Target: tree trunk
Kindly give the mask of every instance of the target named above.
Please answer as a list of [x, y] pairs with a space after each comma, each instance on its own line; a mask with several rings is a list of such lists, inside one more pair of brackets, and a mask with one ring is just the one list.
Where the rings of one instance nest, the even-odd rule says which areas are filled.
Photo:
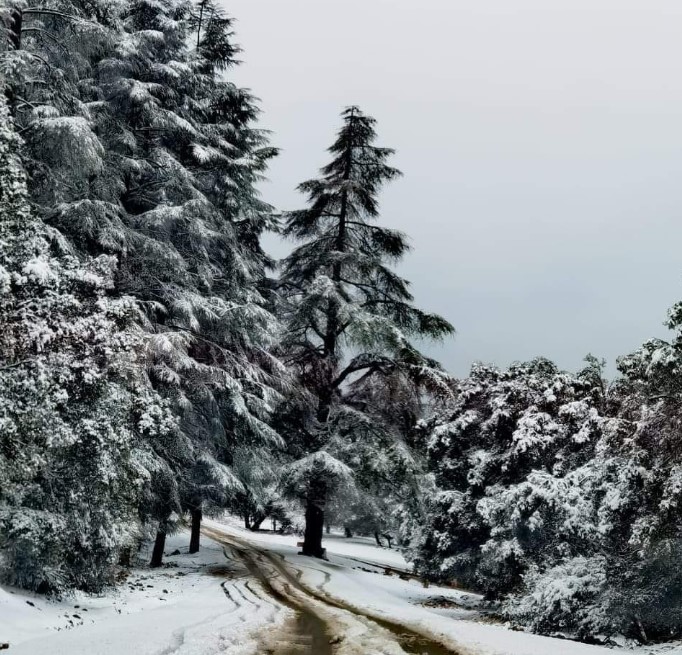
[[200, 549], [200, 536], [201, 524], [203, 513], [201, 507], [196, 507], [191, 510], [191, 533], [189, 551], [190, 554], [197, 553]]
[[640, 633], [642, 639], [644, 644], [648, 643], [648, 638], [642, 623], [639, 617], [636, 616], [635, 619], [636, 624], [639, 629]]
[[251, 528], [250, 524], [250, 520], [249, 514], [248, 512], [244, 512], [244, 525], [246, 530], [250, 530]]
[[122, 549], [119, 555], [119, 565], [127, 568], [131, 566], [132, 558], [132, 547], [127, 547]]
[[201, 32], [202, 26], [203, 16], [205, 5], [205, 0], [200, 3], [200, 10], [198, 23], [197, 30], [197, 41], [196, 46], [198, 50], [201, 42]]
[[388, 548], [391, 549], [392, 539], [393, 539], [391, 535], [387, 534], [383, 534], [384, 538], [386, 539], [388, 544]]
[[344, 534], [346, 538], [352, 538], [353, 536], [352, 530], [348, 526], [344, 526]]
[[166, 530], [165, 521], [161, 521], [157, 532], [151, 560], [150, 566], [154, 568], [162, 566], [166, 537]]
[[322, 508], [312, 500], [308, 500], [305, 513], [305, 519], [306, 521], [302, 554], [320, 558], [324, 557], [324, 550], [322, 547], [322, 543], [324, 520], [324, 512]]
[[383, 543], [381, 542], [379, 534], [376, 530], [374, 533], [374, 534], [376, 542], [379, 547], [383, 547]]
[[[9, 20], [6, 25], [7, 46], [9, 50], [21, 50], [22, 46], [21, 38], [23, 19], [23, 11], [18, 6], [14, 6], [9, 13]], [[5, 94], [10, 112], [13, 118], [16, 118], [17, 110], [17, 98], [15, 92], [15, 85], [7, 83], [3, 85]]]
[[265, 515], [260, 517], [256, 517], [251, 525], [250, 530], [255, 532], [259, 530], [262, 523], [265, 519]]
[[331, 527], [329, 521], [327, 521], [325, 525], [325, 529], [327, 536], [328, 534], [329, 536]]
[[327, 496], [327, 484], [322, 475], [318, 474], [309, 483], [306, 501], [304, 541], [302, 554], [322, 558], [324, 557], [324, 550], [322, 547], [322, 541], [324, 526], [324, 510], [326, 506]]
[[8, 33], [10, 49], [16, 50], [20, 50], [22, 46], [21, 37], [23, 18], [23, 13], [21, 9], [15, 6], [11, 9]]

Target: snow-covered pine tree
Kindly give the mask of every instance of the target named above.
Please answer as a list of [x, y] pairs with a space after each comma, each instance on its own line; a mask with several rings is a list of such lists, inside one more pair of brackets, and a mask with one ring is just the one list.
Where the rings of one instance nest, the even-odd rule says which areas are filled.
[[[121, 180], [125, 187], [124, 202], [136, 232], [154, 240], [157, 251], [134, 253], [129, 257], [134, 266], [121, 285], [148, 303], [149, 326], [155, 337], [153, 377], [180, 409], [183, 428], [197, 449], [197, 463], [182, 488], [183, 506], [193, 514], [193, 549], [197, 544], [202, 501], [223, 501], [241, 485], [229, 469], [234, 451], [242, 444], [273, 447], [279, 440], [266, 421], [276, 399], [281, 367], [267, 352], [277, 326], [258, 289], [265, 260], [258, 244], [259, 234], [266, 225], [270, 209], [258, 200], [254, 185], [274, 151], [266, 147], [264, 135], [252, 127], [257, 111], [250, 97], [219, 77], [233, 62], [230, 23], [217, 8], [206, 5], [201, 25], [195, 25], [199, 49], [187, 51], [188, 36], [192, 36], [193, 15], [180, 13], [186, 8], [142, 3], [134, 7], [131, 38], [146, 43], [138, 58], [129, 59], [125, 50], [107, 63], [115, 102], [110, 108], [112, 120], [123, 114], [139, 134], [136, 147], [121, 154], [139, 164], [141, 174], [126, 174]], [[180, 16], [181, 41], [173, 33], [164, 48], [148, 29], [160, 31]], [[117, 70], [123, 70], [136, 84], [122, 83]], [[178, 62], [188, 62], [178, 71]]]
[[133, 328], [136, 308], [131, 298], [110, 299], [115, 260], [106, 256], [82, 263], [70, 256], [52, 254], [47, 229], [30, 209], [23, 166], [19, 158], [21, 146], [3, 98], [0, 94], [0, 327], [3, 337], [0, 341], [0, 577], [12, 584], [44, 592], [58, 593], [72, 587], [96, 590], [113, 581], [114, 566], [122, 549], [131, 546], [139, 532], [137, 507], [156, 462], [150, 442], [163, 441], [174, 429], [174, 422], [167, 408], [148, 386], [136, 356], [141, 340]]
[[386, 264], [397, 261], [409, 250], [403, 233], [376, 225], [379, 192], [383, 184], [396, 178], [400, 173], [386, 162], [394, 151], [376, 146], [375, 121], [354, 106], [343, 111], [343, 126], [330, 150], [333, 160], [322, 169], [322, 177], [302, 183], [298, 189], [309, 196], [309, 208], [288, 213], [283, 234], [301, 243], [282, 263], [281, 280], [284, 319], [287, 325], [286, 352], [296, 374], [313, 399], [312, 415], [302, 421], [293, 450], [304, 457], [291, 466], [289, 483], [305, 497], [306, 525], [303, 553], [320, 557], [325, 505], [336, 478], [343, 479], [351, 470], [333, 454], [335, 449], [340, 453], [343, 430], [336, 428], [346, 421], [345, 388], [354, 378], [387, 374], [401, 368], [417, 384], [447, 385], [437, 364], [420, 354], [409, 337], [441, 338], [453, 332], [449, 323], [440, 317], [414, 308], [407, 282], [394, 273]]

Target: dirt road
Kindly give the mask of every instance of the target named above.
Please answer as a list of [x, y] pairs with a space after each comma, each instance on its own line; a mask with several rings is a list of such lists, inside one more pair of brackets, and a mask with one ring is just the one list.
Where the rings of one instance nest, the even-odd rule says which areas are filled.
[[[285, 655], [399, 655], [409, 654], [426, 655], [469, 655], [448, 649], [426, 636], [418, 634], [401, 626], [373, 616], [359, 608], [350, 606], [302, 583], [300, 573], [287, 564], [281, 556], [227, 533], [206, 527], [205, 534], [223, 545], [229, 558], [240, 561], [258, 584], [261, 599], [265, 602], [276, 602], [293, 610], [293, 618], [280, 628], [264, 632], [260, 639], [262, 654]], [[229, 597], [231, 583], [229, 579], [224, 583], [224, 588]], [[255, 593], [254, 584], [249, 584], [251, 593]]]

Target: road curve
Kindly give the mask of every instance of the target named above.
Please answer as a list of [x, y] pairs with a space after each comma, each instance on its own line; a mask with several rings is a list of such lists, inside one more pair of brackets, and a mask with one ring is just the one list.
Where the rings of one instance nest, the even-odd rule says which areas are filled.
[[467, 652], [450, 650], [428, 636], [373, 615], [363, 608], [352, 607], [323, 591], [311, 588], [301, 581], [301, 573], [291, 568], [282, 557], [232, 534], [206, 526], [202, 531], [230, 551], [233, 558], [240, 560], [270, 598], [294, 611], [295, 617], [280, 629], [267, 631], [261, 638], [261, 652], [265, 654], [288, 655], [428, 655], [471, 655]]

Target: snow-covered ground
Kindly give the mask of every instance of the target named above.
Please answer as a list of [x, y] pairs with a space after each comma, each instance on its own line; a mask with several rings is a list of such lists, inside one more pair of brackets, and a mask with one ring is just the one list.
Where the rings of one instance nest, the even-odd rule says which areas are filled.
[[[317, 609], [328, 625], [345, 626], [346, 641], [336, 647], [339, 653], [377, 654], [402, 652], [395, 642], [381, 646], [383, 628], [369, 629], [370, 618], [396, 623], [445, 645], [461, 655], [604, 655], [614, 650], [517, 632], [485, 621], [477, 607], [480, 599], [474, 594], [450, 588], [423, 585], [405, 573], [410, 567], [397, 549], [378, 548], [373, 540], [332, 535], [325, 538], [329, 562], [299, 556], [298, 537], [248, 532], [228, 517], [223, 521], [205, 521], [209, 531], [218, 541], [204, 535], [200, 554], [187, 555], [188, 534], [182, 533], [168, 539], [166, 566], [152, 571], [145, 567], [134, 569], [118, 589], [98, 598], [83, 594], [58, 602], [8, 588], [0, 588], [0, 643], [10, 643], [9, 655], [256, 655], [300, 652], [287, 648], [286, 634], [296, 639], [296, 613], [270, 596], [229, 548], [220, 543], [221, 536], [252, 544], [255, 552], [264, 551], [288, 570], [310, 595], [302, 601]], [[671, 644], [638, 650], [653, 655], [682, 655], [682, 646]]]
[[[187, 554], [189, 534], [181, 533], [167, 539], [166, 554], [181, 550], [182, 555], [166, 556], [167, 566], [156, 570], [134, 569], [120, 589], [99, 597], [82, 594], [60, 602], [52, 602], [31, 594], [0, 588], [0, 643], [10, 643], [8, 655], [183, 655], [248, 655], [259, 653], [257, 635], [265, 627], [281, 624], [292, 617], [292, 611], [272, 602], [257, 586], [252, 584], [239, 564], [226, 560], [222, 546], [204, 536], [200, 553], [191, 556]], [[235, 569], [232, 576], [226, 568]]]

